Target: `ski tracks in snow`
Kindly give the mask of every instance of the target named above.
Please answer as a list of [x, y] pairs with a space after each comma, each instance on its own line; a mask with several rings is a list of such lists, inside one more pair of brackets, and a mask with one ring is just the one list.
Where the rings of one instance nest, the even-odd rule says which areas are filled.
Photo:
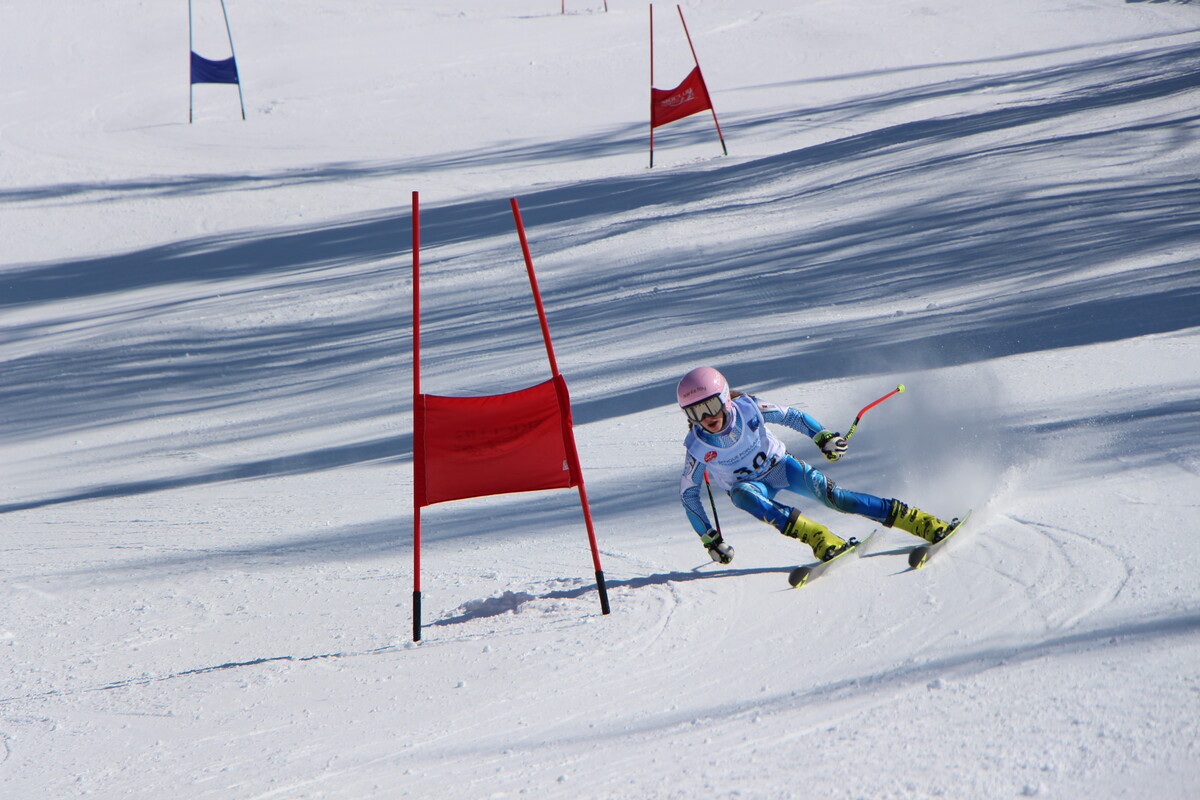
[[1113, 602], [1129, 582], [1130, 568], [1113, 547], [1105, 543], [1100, 537], [1070, 530], [1066, 528], [1009, 515], [1008, 519], [1038, 536], [1044, 547], [1024, 546], [1030, 557], [1030, 567], [1039, 568], [1035, 574], [1032, 570], [1022, 572], [1027, 592], [1044, 609], [1047, 626], [1052, 630], [1068, 629]]
[[930, 651], [942, 655], [943, 647], [960, 648], [965, 642], [1011, 645], [1019, 641], [1039, 642], [1048, 635], [1070, 630], [1112, 604], [1129, 582], [1130, 568], [1114, 547], [1097, 535], [1089, 535], [1057, 525], [997, 511], [986, 514], [963, 539], [950, 542], [942, 555], [914, 577], [922, 580], [923, 604], [938, 610], [918, 639], [926, 642]]

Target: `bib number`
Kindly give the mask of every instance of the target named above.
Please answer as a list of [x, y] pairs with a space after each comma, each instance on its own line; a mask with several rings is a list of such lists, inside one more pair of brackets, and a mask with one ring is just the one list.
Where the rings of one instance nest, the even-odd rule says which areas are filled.
[[778, 458], [770, 457], [764, 452], [758, 452], [754, 458], [752, 467], [742, 467], [738, 468], [733, 471], [739, 480], [749, 480], [761, 474], [765, 469], [769, 469], [773, 467], [778, 463]]

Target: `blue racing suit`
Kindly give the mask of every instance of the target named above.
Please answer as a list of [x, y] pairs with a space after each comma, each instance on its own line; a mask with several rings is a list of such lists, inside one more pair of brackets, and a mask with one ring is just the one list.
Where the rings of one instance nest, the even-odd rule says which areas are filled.
[[[696, 533], [702, 535], [712, 529], [700, 496], [700, 487], [710, 464], [710, 482], [727, 489], [734, 505], [782, 531], [786, 527], [792, 508], [776, 501], [775, 496], [785, 489], [814, 499], [839, 512], [861, 515], [881, 523], [885, 522], [891, 510], [892, 500], [840, 488], [822, 472], [786, 453], [781, 443], [762, 423], [781, 424], [812, 438], [824, 430], [819, 422], [805, 412], [764, 402], [747, 394], [734, 399], [723, 431], [714, 435], [693, 424], [684, 445], [688, 450], [680, 486], [681, 499], [688, 519]], [[759, 453], [747, 453], [736, 469], [718, 469], [720, 453], [734, 452], [743, 438]]]

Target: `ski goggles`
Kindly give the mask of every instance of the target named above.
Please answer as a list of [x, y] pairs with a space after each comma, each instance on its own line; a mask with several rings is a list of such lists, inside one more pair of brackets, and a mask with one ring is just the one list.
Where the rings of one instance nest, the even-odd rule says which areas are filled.
[[701, 424], [704, 418], [709, 416], [715, 417], [724, 410], [724, 404], [720, 395], [716, 394], [682, 408], [689, 421], [697, 424]]

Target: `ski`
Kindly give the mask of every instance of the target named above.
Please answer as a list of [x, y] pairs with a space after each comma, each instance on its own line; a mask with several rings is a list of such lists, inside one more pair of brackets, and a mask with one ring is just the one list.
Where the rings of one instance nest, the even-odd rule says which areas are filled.
[[971, 515], [969, 510], [961, 519], [952, 521], [950, 530], [944, 538], [935, 543], [916, 546], [909, 554], [908, 561], [910, 568], [915, 570], [921, 568], [949, 541], [952, 536], [960, 531], [964, 527]]
[[863, 547], [879, 530], [875, 529], [861, 541], [854, 539], [849, 539], [850, 547], [830, 560], [813, 564], [796, 567], [789, 575], [789, 584], [794, 588], [799, 588], [825, 572], [832, 565], [843, 560], [847, 556]]

